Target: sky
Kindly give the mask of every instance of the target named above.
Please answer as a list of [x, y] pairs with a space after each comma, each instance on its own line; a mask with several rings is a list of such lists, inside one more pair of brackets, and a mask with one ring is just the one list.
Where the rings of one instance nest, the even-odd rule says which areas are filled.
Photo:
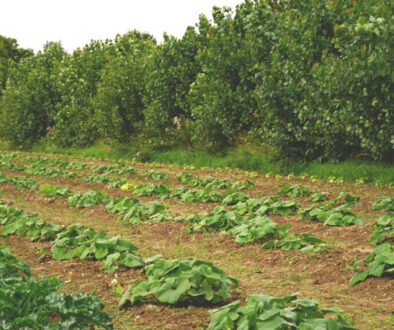
[[0, 0], [0, 35], [16, 39], [20, 47], [32, 49], [36, 52], [42, 49], [46, 41], [60, 41], [65, 49], [69, 52], [88, 43], [92, 40], [99, 40], [112, 39], [118, 34], [123, 34], [131, 30], [135, 29], [141, 32], [150, 32], [160, 43], [164, 32], [180, 38], [186, 30], [187, 26], [196, 24], [201, 13], [211, 19], [212, 7], [216, 5], [220, 7], [226, 6], [234, 8], [238, 4], [244, 2], [240, 0], [104, 0]]

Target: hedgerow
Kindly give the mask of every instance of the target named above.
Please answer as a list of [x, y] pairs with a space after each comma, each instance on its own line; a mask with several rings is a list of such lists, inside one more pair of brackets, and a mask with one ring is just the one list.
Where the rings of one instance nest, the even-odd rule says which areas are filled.
[[355, 2], [351, 0], [325, 1], [316, 0], [298, 1], [246, 0], [234, 9], [213, 7], [213, 21], [202, 15], [196, 27], [189, 27], [181, 39], [165, 35], [163, 43], [157, 44], [152, 36], [134, 31], [107, 41], [94, 41], [68, 55], [56, 42], [47, 44], [44, 51], [7, 67], [7, 81], [0, 100], [0, 135], [15, 146], [25, 148], [45, 137], [48, 143], [60, 146], [79, 146], [90, 145], [99, 137], [122, 144], [137, 140], [150, 147], [156, 147], [194, 143], [215, 149], [233, 145], [246, 136], [250, 136], [276, 157], [283, 159], [320, 160], [339, 160], [352, 157], [379, 159], [390, 159], [394, 147], [393, 133], [394, 121], [391, 96], [392, 75], [391, 48], [393, 33], [391, 0], [369, 0]]

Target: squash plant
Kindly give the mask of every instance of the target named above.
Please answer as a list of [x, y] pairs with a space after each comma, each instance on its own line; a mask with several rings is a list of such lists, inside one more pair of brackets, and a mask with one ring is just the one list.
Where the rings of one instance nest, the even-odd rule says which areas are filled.
[[218, 268], [211, 263], [198, 260], [165, 260], [156, 262], [145, 267], [144, 272], [148, 280], [134, 281], [125, 292], [119, 302], [120, 307], [129, 302], [133, 304], [149, 301], [150, 298], [154, 301], [171, 304], [187, 303], [188, 304], [204, 304], [208, 303], [215, 304], [219, 303], [231, 297], [229, 287], [238, 284], [238, 280], [225, 274], [222, 270]]
[[307, 196], [311, 194], [311, 190], [307, 187], [302, 185], [296, 184], [286, 183], [280, 184], [279, 189], [277, 193], [278, 196], [284, 195], [290, 197], [300, 197]]
[[302, 210], [300, 215], [300, 219], [306, 219], [313, 220], [321, 222], [325, 225], [334, 226], [347, 226], [359, 224], [364, 222], [354, 214], [350, 205], [344, 204], [332, 209], [326, 204], [316, 205], [314, 204]]
[[389, 239], [390, 239], [394, 237], [394, 212], [387, 212], [378, 219], [373, 225], [374, 230], [370, 237], [370, 244], [375, 246], [378, 244], [382, 243], [386, 238], [386, 233]]
[[368, 265], [368, 268], [360, 271], [351, 278], [348, 285], [352, 286], [359, 282], [364, 281], [368, 276], [380, 277], [384, 275], [392, 276], [394, 272], [394, 246], [389, 243], [384, 243], [379, 246], [373, 251], [363, 260], [359, 260], [354, 263], [353, 267], [353, 271], [357, 271], [363, 262]]
[[85, 193], [77, 193], [69, 197], [68, 200], [69, 205], [73, 207], [89, 207], [102, 204], [105, 204], [109, 202], [109, 195], [96, 189], [91, 189], [93, 190], [90, 190]]
[[[241, 305], [240, 299], [218, 309], [210, 310], [211, 320], [207, 330], [226, 329], [327, 329], [354, 329], [338, 314], [343, 311], [338, 308], [320, 308], [318, 302], [313, 300], [303, 299], [297, 299], [297, 293], [281, 298], [272, 296], [267, 294], [259, 294], [249, 295], [246, 301], [246, 305]], [[337, 320], [330, 318], [326, 318], [325, 315], [333, 313], [337, 315]]]
[[57, 198], [67, 198], [74, 194], [72, 192], [69, 188], [65, 187], [64, 188], [56, 185], [46, 184], [39, 186], [38, 192], [43, 193], [46, 197]]
[[57, 291], [63, 287], [63, 282], [55, 277], [47, 278], [32, 278], [30, 267], [20, 261], [13, 256], [11, 249], [4, 245], [0, 245], [0, 324], [3, 329], [65, 329], [94, 328], [97, 326], [106, 329], [114, 329], [111, 320], [113, 318], [103, 311], [104, 307], [98, 295], [81, 293], [72, 295]]
[[382, 196], [378, 198], [378, 199], [374, 204], [370, 206], [371, 209], [376, 210], [381, 210], [394, 211], [394, 198], [390, 196]]
[[134, 268], [143, 266], [144, 262], [141, 258], [133, 254], [138, 249], [127, 239], [122, 239], [118, 236], [110, 237], [104, 232], [96, 233], [92, 228], [74, 224], [61, 231], [51, 243], [51, 249], [52, 255], [55, 260], [66, 260], [74, 258], [100, 260], [102, 261], [102, 269], [106, 269], [106, 272], [111, 272], [122, 266], [129, 268]]

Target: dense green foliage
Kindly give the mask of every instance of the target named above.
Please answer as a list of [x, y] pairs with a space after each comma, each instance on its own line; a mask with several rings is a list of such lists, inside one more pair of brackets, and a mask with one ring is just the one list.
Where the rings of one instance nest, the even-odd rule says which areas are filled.
[[119, 306], [124, 305], [128, 300], [133, 304], [146, 300], [146, 297], [151, 297], [160, 302], [170, 304], [183, 303], [196, 304], [211, 303], [216, 304], [231, 297], [229, 286], [237, 285], [238, 281], [225, 273], [211, 263], [198, 260], [181, 260], [165, 260], [156, 262], [145, 267], [146, 281], [142, 280], [133, 282], [126, 291], [119, 302]]
[[101, 327], [105, 329], [113, 329], [110, 316], [103, 311], [104, 306], [99, 297], [95, 294], [87, 294], [81, 293], [73, 295], [57, 291], [63, 286], [63, 282], [55, 277], [47, 278], [32, 278], [30, 267], [20, 261], [12, 255], [11, 249], [4, 245], [0, 245], [0, 325], [2, 329], [76, 329]]
[[210, 311], [211, 321], [207, 330], [222, 329], [323, 329], [356, 329], [348, 325], [348, 324], [343, 318], [338, 315], [337, 320], [330, 318], [325, 318], [325, 315], [332, 313], [337, 314], [343, 312], [338, 308], [321, 308], [316, 301], [305, 299], [297, 299], [297, 294], [281, 298], [265, 294], [254, 294], [247, 297], [246, 305], [241, 306], [240, 300], [235, 301], [218, 309]]
[[0, 97], [2, 93], [6, 86], [6, 82], [8, 78], [9, 74], [9, 69], [12, 64], [20, 61], [28, 57], [33, 55], [33, 50], [20, 48], [19, 47], [16, 39], [4, 37], [5, 36], [0, 35]]
[[59, 44], [49, 42], [41, 53], [9, 66], [8, 79], [0, 102], [1, 136], [16, 146], [24, 148], [44, 137], [51, 144], [59, 146], [87, 146], [102, 136], [109, 141], [124, 144], [139, 138], [150, 146], [166, 146], [195, 143], [211, 148], [233, 145], [243, 137], [250, 136], [276, 157], [306, 160], [335, 160], [353, 157], [377, 159], [389, 159], [393, 152], [393, 116], [391, 95], [392, 83], [391, 45], [393, 40], [392, 1], [367, 0], [355, 2], [351, 0], [321, 1], [317, 0], [297, 1], [246, 0], [233, 11], [228, 8], [213, 8], [213, 21], [201, 15], [196, 27], [189, 27], [182, 38], [178, 39], [167, 35], [159, 46], [151, 36], [134, 31], [104, 42], [94, 41], [68, 55]]
[[357, 271], [363, 262], [369, 267], [360, 271], [351, 278], [349, 282], [350, 286], [352, 286], [359, 282], [366, 280], [369, 276], [380, 277], [383, 275], [391, 276], [394, 272], [394, 246], [389, 243], [383, 243], [374, 250], [363, 260], [359, 260], [354, 263], [353, 267], [353, 271]]

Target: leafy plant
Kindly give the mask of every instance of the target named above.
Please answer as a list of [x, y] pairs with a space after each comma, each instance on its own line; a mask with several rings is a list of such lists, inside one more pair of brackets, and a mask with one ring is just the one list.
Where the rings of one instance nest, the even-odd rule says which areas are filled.
[[94, 172], [105, 173], [103, 172], [111, 173], [111, 171], [117, 169], [121, 169], [122, 167], [123, 166], [115, 165], [100, 164], [100, 165], [91, 166], [90, 169], [90, 170]]
[[286, 183], [284, 183], [279, 186], [279, 190], [276, 195], [285, 195], [289, 197], [300, 197], [307, 196], [311, 194], [311, 190], [307, 187], [302, 185], [296, 184]]
[[351, 195], [347, 193], [341, 192], [340, 192], [338, 196], [334, 199], [326, 203], [330, 206], [333, 205], [337, 205], [346, 204], [350, 205], [358, 203], [360, 203], [360, 197]]
[[168, 198], [171, 196], [171, 192], [170, 188], [168, 184], [155, 184], [151, 183], [145, 184], [136, 184], [129, 182], [122, 186], [121, 187], [122, 190], [129, 190], [134, 194], [138, 196], [156, 196], [162, 198]]
[[383, 210], [394, 211], [394, 198], [390, 196], [382, 196], [378, 198], [378, 199], [374, 204], [370, 206], [371, 209], [378, 210]]
[[26, 176], [15, 176], [11, 178], [9, 178], [8, 183], [15, 186], [16, 188], [21, 189], [35, 189], [36, 187], [36, 181]]
[[32, 278], [31, 275], [30, 267], [16, 259], [9, 248], [4, 245], [0, 245], [0, 317], [2, 329], [16, 329], [29, 328], [40, 329], [45, 328], [49, 329], [62, 328], [83, 328], [88, 327], [92, 328], [98, 326], [108, 329], [113, 329], [110, 316], [103, 311], [104, 306], [99, 298], [94, 294], [84, 294], [70, 295], [66, 293], [57, 291], [63, 286], [63, 282], [54, 277], [48, 278]]
[[78, 193], [73, 195], [68, 198], [68, 202], [70, 206], [75, 207], [89, 207], [102, 204], [107, 204], [109, 201], [109, 195], [96, 189], [92, 189], [85, 193]]
[[279, 248], [283, 250], [300, 250], [304, 252], [309, 251], [318, 252], [322, 250], [327, 246], [322, 239], [319, 238], [312, 234], [297, 234], [291, 235], [287, 233], [284, 236], [284, 237], [272, 240], [266, 243], [263, 247], [269, 249]]
[[111, 200], [106, 206], [106, 208], [109, 212], [116, 213], [120, 214], [119, 220], [127, 220], [131, 223], [143, 223], [151, 220], [156, 221], [167, 221], [172, 219], [171, 215], [165, 211], [168, 207], [167, 203], [153, 202], [146, 204], [142, 204], [138, 199], [130, 197], [120, 197]]
[[243, 193], [239, 192], [227, 192], [223, 197], [222, 204], [225, 205], [233, 205], [243, 201], [251, 197]]
[[110, 178], [108, 177], [107, 173], [103, 174], [98, 175], [98, 174], [89, 175], [83, 178], [83, 181], [87, 182], [96, 183], [106, 183], [110, 182]]
[[321, 222], [325, 225], [336, 226], [347, 226], [351, 225], [360, 224], [364, 222], [359, 218], [352, 212], [352, 208], [348, 204], [344, 204], [332, 209], [327, 205], [316, 205], [314, 204], [302, 210], [300, 215], [300, 219], [306, 219], [313, 220]]
[[23, 275], [27, 276], [31, 276], [31, 272], [30, 267], [19, 260], [12, 254], [12, 250], [3, 243], [0, 247], [0, 281], [9, 278], [20, 277]]
[[145, 177], [154, 180], [168, 180], [169, 178], [168, 174], [163, 172], [158, 172], [154, 170], [145, 170], [147, 171], [143, 171], [139, 176], [141, 177]]
[[79, 176], [77, 173], [69, 171], [64, 171], [60, 170], [57, 168], [48, 168], [41, 165], [33, 165], [28, 167], [27, 167], [23, 170], [28, 174], [30, 174], [40, 176], [46, 176], [52, 178], [58, 177], [67, 178], [78, 178]]
[[213, 178], [212, 176], [208, 176], [204, 178], [193, 177], [190, 173], [182, 172], [175, 177], [183, 184], [187, 184], [195, 187], [200, 186], [209, 188], [214, 189], [218, 188], [219, 189], [231, 189], [235, 190], [252, 189], [254, 188], [254, 183], [249, 180], [246, 180], [242, 182], [232, 182], [226, 179], [222, 180], [218, 180]]
[[223, 199], [223, 195], [221, 193], [208, 188], [204, 188], [206, 189], [200, 189], [202, 190], [196, 189], [188, 190], [181, 195], [181, 198], [183, 202], [192, 203], [208, 203], [212, 202], [215, 203], [220, 201]]
[[46, 196], [48, 197], [61, 198], [66, 198], [70, 197], [73, 193], [72, 192], [69, 188], [65, 187], [63, 188], [59, 186], [48, 184], [44, 184], [39, 187], [38, 192], [42, 193]]
[[232, 206], [233, 210], [240, 215], [243, 215], [247, 213], [253, 213], [263, 206], [271, 205], [272, 204], [277, 201], [277, 197], [270, 197], [266, 196], [268, 197], [258, 198], [260, 199], [251, 198], [247, 199]]
[[102, 260], [102, 268], [109, 272], [116, 270], [120, 266], [124, 266], [128, 268], [134, 268], [143, 266], [144, 262], [141, 258], [133, 254], [137, 249], [128, 239], [122, 239], [118, 236], [114, 237], [110, 237], [104, 232], [96, 233], [93, 229], [75, 224], [74, 224], [61, 231], [51, 243], [51, 249], [52, 255], [55, 260], [65, 260], [74, 258]]
[[235, 301], [218, 309], [209, 311], [211, 315], [211, 320], [207, 330], [222, 329], [294, 329], [352, 329], [342, 317], [338, 316], [338, 321], [331, 318], [325, 318], [325, 315], [332, 313], [338, 314], [343, 311], [338, 308], [320, 308], [317, 301], [305, 299], [297, 299], [296, 293], [286, 297], [280, 298], [265, 294], [248, 295], [245, 306], [241, 306], [240, 300]]
[[199, 216], [204, 215], [201, 212], [197, 217], [191, 218], [187, 218], [194, 223], [192, 227], [192, 231], [196, 231], [202, 229], [202, 230], [217, 231], [226, 231], [239, 225], [243, 223], [243, 219], [238, 215], [234, 212], [226, 210], [224, 207], [218, 206], [214, 208], [214, 210], [197, 222]]
[[286, 201], [274, 201], [274, 202], [270, 204], [263, 205], [255, 212], [259, 215], [270, 214], [278, 214], [284, 216], [292, 214], [296, 214], [301, 205], [298, 201], [294, 200], [288, 200]]
[[306, 201], [313, 202], [318, 202], [328, 200], [328, 194], [327, 192], [323, 192], [317, 191], [318, 192], [313, 192], [306, 200]]
[[134, 281], [128, 288], [119, 302], [119, 306], [123, 306], [128, 300], [132, 304], [140, 303], [148, 300], [149, 297], [156, 301], [164, 303], [173, 304], [181, 303], [196, 304], [210, 303], [216, 304], [231, 297], [228, 285], [238, 285], [237, 280], [227, 275], [221, 270], [211, 263], [197, 260], [181, 260], [166, 260], [156, 262], [145, 267], [144, 271], [147, 277], [147, 281]]
[[353, 271], [357, 271], [362, 263], [363, 262], [369, 264], [367, 269], [362, 270], [352, 277], [349, 282], [350, 286], [352, 286], [359, 282], [364, 281], [368, 276], [380, 277], [385, 274], [391, 276], [394, 271], [394, 247], [388, 243], [384, 243], [379, 246], [373, 251], [363, 260], [359, 260], [354, 263], [353, 267]]
[[118, 178], [120, 179], [112, 180], [110, 181], [108, 185], [108, 187], [113, 188], [120, 188], [122, 186], [126, 185], [127, 181], [127, 180], [123, 178]]
[[272, 221], [267, 217], [255, 216], [251, 216], [247, 217], [243, 223], [236, 226], [231, 229], [228, 233], [235, 236], [235, 241], [242, 244], [249, 243], [253, 243], [258, 242], [266, 238], [272, 238], [283, 237], [286, 231], [289, 227], [289, 224], [282, 226], [278, 226], [278, 224]]
[[386, 233], [389, 239], [394, 237], [394, 213], [392, 212], [388, 212], [383, 215], [374, 223], [372, 227], [374, 230], [370, 237], [370, 244], [374, 245], [375, 246], [383, 242], [386, 238]]

